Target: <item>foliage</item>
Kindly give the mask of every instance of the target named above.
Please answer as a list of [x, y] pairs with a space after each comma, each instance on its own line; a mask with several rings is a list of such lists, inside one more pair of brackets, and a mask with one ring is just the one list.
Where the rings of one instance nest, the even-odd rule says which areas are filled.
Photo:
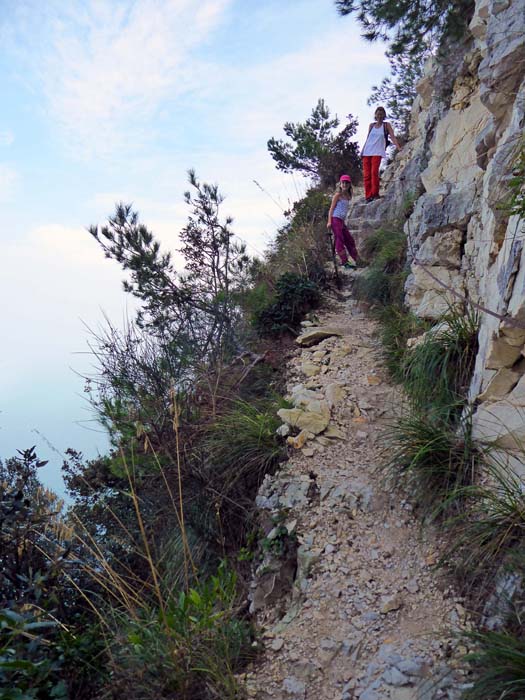
[[515, 161], [511, 180], [509, 184], [510, 192], [510, 196], [507, 205], [507, 209], [510, 215], [517, 215], [522, 221], [525, 220], [525, 143], [523, 143], [519, 150]]
[[369, 267], [358, 277], [354, 286], [355, 297], [383, 306], [402, 305], [404, 284], [407, 274], [405, 269], [406, 257], [406, 237], [403, 231], [391, 227], [379, 229], [365, 240], [362, 256], [370, 260]]
[[325, 193], [318, 189], [310, 188], [304, 197], [294, 204], [290, 211], [286, 212], [288, 222], [278, 230], [274, 241], [269, 248], [265, 256], [265, 260], [258, 273], [257, 281], [263, 281], [272, 292], [278, 278], [289, 272], [304, 276], [321, 286], [325, 286], [327, 282], [326, 263], [331, 259], [330, 240], [327, 234], [326, 223], [330, 200]]
[[317, 285], [305, 277], [292, 273], [286, 273], [279, 278], [276, 284], [274, 297], [271, 303], [259, 310], [254, 316], [253, 322], [255, 327], [260, 335], [277, 335], [286, 331], [293, 331], [298, 325], [305, 312], [316, 306], [319, 301], [319, 289]]
[[494, 448], [487, 446], [481, 454], [484, 463], [485, 483], [468, 486], [457, 494], [464, 504], [464, 513], [448, 522], [453, 534], [452, 542], [443, 558], [443, 562], [453, 566], [458, 571], [463, 581], [467, 578], [486, 589], [506, 557], [514, 551], [521, 551], [525, 540], [525, 495], [522, 482], [513, 472]]
[[[72, 529], [66, 522], [61, 500], [40, 485], [38, 471], [46, 462], [38, 459], [34, 447], [20, 452], [20, 456], [0, 464], [0, 606], [0, 694], [0, 698], [66, 698], [73, 689], [75, 698], [91, 697], [97, 674], [91, 669], [89, 678], [78, 684], [89, 656], [77, 653], [83, 634], [78, 629], [93, 622], [86, 614], [78, 590], [82, 584], [78, 561], [73, 558]], [[94, 650], [90, 645], [89, 654]], [[69, 665], [74, 658], [74, 666]]]
[[234, 674], [252, 654], [252, 633], [250, 625], [237, 617], [237, 591], [235, 574], [222, 563], [215, 575], [185, 592], [169, 597], [162, 611], [145, 605], [137, 618], [122, 612], [115, 615], [115, 636], [111, 646], [111, 693], [143, 700], [171, 697], [175, 694], [183, 700], [213, 698], [239, 698], [239, 688]]
[[223, 198], [217, 186], [199, 182], [193, 171], [189, 171], [189, 180], [194, 192], [185, 193], [186, 202], [193, 207], [187, 224], [180, 234], [187, 266], [185, 275], [177, 275], [169, 253], [161, 253], [160, 244], [143, 224], [139, 223], [138, 213], [133, 211], [130, 205], [118, 204], [114, 216], [109, 218], [108, 225], [102, 227], [92, 226], [89, 231], [101, 246], [106, 257], [116, 260], [130, 275], [130, 281], [124, 281], [124, 289], [143, 302], [137, 318], [139, 326], [148, 328], [169, 346], [173, 364], [179, 364], [178, 377], [185, 367], [207, 359], [212, 361], [231, 351], [235, 344], [234, 331], [235, 306], [233, 293], [241, 288], [245, 281], [243, 274], [248, 267], [249, 260], [244, 247], [234, 243], [230, 217], [221, 222], [219, 214]]
[[363, 30], [363, 36], [370, 41], [381, 40], [389, 42], [389, 53], [394, 54], [418, 55], [423, 44], [439, 45], [443, 37], [459, 38], [465, 30], [472, 14], [474, 3], [470, 0], [402, 0], [376, 0], [369, 2], [362, 0], [334, 0], [340, 15], [348, 15], [355, 12]]
[[36, 471], [48, 462], [39, 460], [33, 447], [18, 453], [22, 456], [13, 458], [0, 465], [0, 606], [4, 607], [41, 602], [55, 586], [60, 575], [61, 566], [68, 554], [67, 531], [62, 522], [62, 502], [52, 493], [41, 486]]
[[506, 628], [500, 631], [472, 631], [466, 635], [466, 641], [475, 645], [475, 649], [466, 656], [466, 660], [470, 665], [475, 677], [471, 687], [466, 690], [463, 696], [464, 700], [521, 700], [525, 695], [525, 642], [523, 612], [523, 604], [514, 613]]
[[309, 118], [303, 123], [286, 122], [283, 130], [292, 143], [272, 138], [268, 141], [268, 149], [279, 170], [286, 172], [296, 171], [311, 177], [323, 186], [333, 186], [341, 174], [349, 173], [355, 183], [360, 177], [359, 145], [350, 139], [356, 135], [357, 121], [349, 114], [349, 124], [339, 132], [335, 132], [340, 123], [337, 117], [330, 118], [330, 112], [323, 99], [319, 99]]
[[425, 517], [432, 518], [446, 511], [445, 505], [455, 509], [460, 508], [461, 500], [454, 497], [466, 486], [474, 482], [479, 460], [479, 453], [472, 439], [470, 418], [466, 417], [457, 429], [450, 425], [449, 417], [454, 411], [453, 407], [448, 407], [440, 412], [436, 411], [431, 415], [413, 411], [400, 419], [386, 433], [390, 449], [393, 453], [386, 466], [396, 482], [399, 472], [404, 476], [408, 487]]
[[380, 335], [384, 359], [387, 369], [394, 380], [400, 383], [403, 379], [405, 358], [408, 352], [407, 345], [408, 339], [418, 335], [427, 329], [428, 324], [397, 304], [392, 304], [378, 309], [375, 314], [380, 324]]
[[47, 639], [45, 634], [56, 629], [56, 623], [49, 619], [43, 619], [29, 612], [23, 613], [8, 609], [0, 610], [0, 700], [25, 700], [45, 698], [64, 699], [68, 697], [67, 687], [64, 681], [60, 679], [62, 664], [60, 650]]
[[422, 409], [443, 408], [460, 405], [467, 393], [478, 348], [478, 335], [479, 319], [475, 312], [469, 311], [464, 315], [460, 310], [452, 308], [440, 320], [438, 325], [427, 332], [422, 342], [405, 353], [400, 370], [404, 389], [416, 407]]
[[252, 512], [255, 495], [266, 474], [273, 472], [278, 464], [286, 458], [286, 453], [276, 431], [280, 424], [276, 411], [278, 407], [273, 399], [252, 400], [248, 402], [236, 399], [205, 429], [199, 453], [198, 469], [209, 496], [209, 505], [214, 504], [229, 535], [228, 542], [241, 541], [248, 515]]
[[387, 52], [390, 65], [390, 76], [383, 79], [380, 85], [372, 87], [372, 92], [367, 101], [367, 105], [383, 105], [386, 110], [388, 119], [393, 125], [394, 129], [402, 139], [407, 140], [412, 108], [416, 95], [416, 84], [422, 76], [426, 56], [429, 50], [422, 46], [416, 54], [394, 54]]

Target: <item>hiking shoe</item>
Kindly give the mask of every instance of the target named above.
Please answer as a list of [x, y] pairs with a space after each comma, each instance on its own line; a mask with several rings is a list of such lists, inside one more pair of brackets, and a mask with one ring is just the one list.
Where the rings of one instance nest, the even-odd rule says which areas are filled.
[[353, 270], [356, 269], [356, 265], [348, 261], [344, 263], [343, 266], [345, 269], [349, 269]]

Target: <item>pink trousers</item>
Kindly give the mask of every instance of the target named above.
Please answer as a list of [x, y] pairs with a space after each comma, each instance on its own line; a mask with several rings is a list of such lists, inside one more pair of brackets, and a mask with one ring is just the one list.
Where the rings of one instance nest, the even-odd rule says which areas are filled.
[[350, 233], [343, 220], [337, 217], [331, 217], [331, 227], [334, 235], [335, 247], [343, 265], [347, 262], [348, 258], [347, 251], [356, 262], [359, 258], [359, 257], [354, 239]]

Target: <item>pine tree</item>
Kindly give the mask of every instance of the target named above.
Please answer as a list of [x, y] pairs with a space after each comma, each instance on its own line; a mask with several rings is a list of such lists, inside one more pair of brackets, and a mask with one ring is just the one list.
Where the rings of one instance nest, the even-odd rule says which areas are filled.
[[383, 105], [387, 112], [388, 118], [398, 135], [403, 139], [407, 139], [412, 106], [416, 95], [416, 84], [423, 74], [424, 62], [430, 52], [427, 46], [423, 45], [419, 53], [412, 55], [394, 54], [386, 53], [390, 63], [391, 72], [390, 77], [384, 78], [379, 86], [374, 86], [367, 102], [371, 105]]
[[356, 182], [360, 177], [360, 169], [359, 148], [357, 142], [350, 140], [355, 136], [358, 121], [349, 114], [349, 124], [339, 132], [336, 131], [339, 121], [337, 117], [331, 118], [330, 112], [323, 99], [319, 99], [309, 118], [303, 123], [285, 123], [284, 132], [292, 143], [272, 138], [268, 141], [268, 150], [277, 164], [277, 168], [285, 172], [297, 171], [309, 176], [324, 186], [332, 186], [342, 173], [349, 173]]
[[444, 35], [460, 36], [470, 18], [475, 4], [472, 0], [335, 0], [335, 4], [341, 15], [357, 14], [357, 18], [363, 29], [363, 37], [372, 41], [379, 39], [389, 42], [391, 55], [406, 54], [416, 55], [420, 52], [422, 44], [432, 43], [437, 47]]

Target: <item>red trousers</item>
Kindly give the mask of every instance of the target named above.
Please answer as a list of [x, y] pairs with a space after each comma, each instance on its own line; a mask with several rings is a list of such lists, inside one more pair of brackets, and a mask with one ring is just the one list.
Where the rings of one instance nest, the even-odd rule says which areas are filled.
[[354, 240], [343, 220], [337, 217], [331, 217], [331, 226], [334, 236], [335, 249], [340, 257], [343, 266], [348, 260], [347, 251], [356, 262], [359, 258], [359, 257]]
[[362, 159], [364, 184], [365, 194], [365, 198], [375, 197], [379, 195], [379, 183], [380, 185], [379, 169], [381, 161], [381, 156], [363, 156]]

